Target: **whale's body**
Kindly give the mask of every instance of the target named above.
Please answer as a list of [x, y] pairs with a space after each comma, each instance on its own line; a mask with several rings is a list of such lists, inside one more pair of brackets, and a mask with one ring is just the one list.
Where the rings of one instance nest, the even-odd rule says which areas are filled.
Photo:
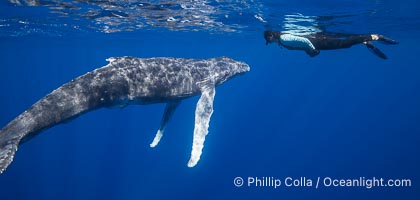
[[215, 93], [215, 86], [219, 85], [238, 74], [249, 72], [249, 66], [243, 62], [239, 62], [227, 57], [204, 59], [162, 58], [148, 58], [120, 57], [108, 59], [109, 64], [79, 77], [61, 86], [34, 104], [4, 127], [0, 132], [0, 173], [4, 171], [12, 161], [15, 153], [19, 145], [35, 136], [45, 129], [74, 118], [86, 112], [105, 107], [118, 107], [135, 104], [167, 103], [161, 125], [151, 146], [156, 146], [161, 137], [167, 122], [178, 104], [182, 99], [201, 94], [196, 110], [193, 145], [190, 159], [188, 166], [193, 167], [199, 161], [210, 118], [213, 111], [213, 100]]

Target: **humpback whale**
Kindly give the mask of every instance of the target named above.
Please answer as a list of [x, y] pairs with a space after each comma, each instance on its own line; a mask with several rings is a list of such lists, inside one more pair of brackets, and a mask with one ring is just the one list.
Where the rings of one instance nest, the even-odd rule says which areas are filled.
[[210, 118], [213, 112], [213, 102], [215, 94], [215, 87], [236, 76], [249, 71], [250, 67], [245, 63], [226, 57], [222, 57], [206, 59], [193, 59], [164, 57], [150, 58], [120, 57], [112, 57], [106, 60], [110, 62], [105, 66], [89, 72], [66, 83], [41, 99], [13, 120], [0, 130], [0, 173], [3, 173], [12, 161], [19, 145], [27, 141], [48, 128], [75, 118], [84, 113], [101, 108], [123, 107], [129, 105], [138, 104], [143, 105], [157, 103], [167, 103], [162, 119], [161, 124], [153, 141], [150, 146], [155, 147], [163, 135], [166, 125], [180, 101], [191, 96], [201, 95], [197, 103], [195, 113], [195, 124], [193, 136], [193, 141], [190, 159], [188, 163], [188, 167], [194, 167], [200, 158], [208, 130]]

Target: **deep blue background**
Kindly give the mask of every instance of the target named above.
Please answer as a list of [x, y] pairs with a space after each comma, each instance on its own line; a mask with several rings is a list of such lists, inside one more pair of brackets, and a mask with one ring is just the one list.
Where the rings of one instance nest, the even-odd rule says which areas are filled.
[[[342, 50], [321, 52], [319, 56], [310, 59], [304, 52], [284, 50], [275, 45], [266, 46], [261, 32], [256, 31], [252, 34], [211, 34], [203, 32], [138, 31], [134, 33], [98, 34], [66, 38], [38, 36], [0, 38], [0, 92], [0, 126], [5, 125], [35, 102], [65, 82], [105, 64], [108, 57], [129, 55], [139, 57], [169, 56], [178, 57], [206, 58], [226, 55], [251, 65], [251, 72], [236, 78], [217, 88], [212, 119], [201, 160], [194, 169], [186, 166], [191, 150], [195, 105], [199, 97], [185, 100], [174, 115], [160, 144], [154, 149], [148, 148], [159, 125], [164, 105], [132, 106], [122, 109], [104, 109], [86, 114], [68, 123], [51, 128], [29, 142], [21, 146], [14, 161], [0, 179], [0, 199], [212, 199], [369, 199], [419, 199], [420, 107], [420, 70], [417, 63], [419, 40], [409, 33], [378, 29], [401, 42], [395, 46], [376, 45], [389, 56], [389, 60], [378, 59], [362, 45]], [[338, 178], [376, 177], [398, 179], [407, 178], [412, 180], [412, 187], [400, 188], [322, 188], [318, 189], [301, 187], [282, 188], [234, 187], [233, 180], [237, 176], [246, 177], [251, 176], [284, 178], [289, 177], [305, 177], [313, 179], [328, 176]]]

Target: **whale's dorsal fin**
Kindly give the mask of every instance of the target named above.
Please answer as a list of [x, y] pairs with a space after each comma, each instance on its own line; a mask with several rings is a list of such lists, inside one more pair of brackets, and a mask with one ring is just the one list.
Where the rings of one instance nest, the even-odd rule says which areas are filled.
[[159, 142], [163, 135], [163, 133], [166, 127], [167, 123], [170, 119], [176, 109], [180, 103], [180, 101], [174, 101], [166, 104], [165, 110], [161, 121], [161, 124], [155, 136], [155, 137], [150, 145], [152, 148], [156, 146]]
[[205, 83], [201, 83], [201, 96], [196, 106], [195, 117], [195, 124], [194, 131], [192, 148], [191, 155], [190, 159], [188, 163], [188, 167], [194, 167], [200, 159], [204, 145], [205, 138], [208, 133], [208, 129], [211, 116], [213, 112], [213, 104], [215, 93], [215, 86], [213, 81], [208, 81], [208, 79]]

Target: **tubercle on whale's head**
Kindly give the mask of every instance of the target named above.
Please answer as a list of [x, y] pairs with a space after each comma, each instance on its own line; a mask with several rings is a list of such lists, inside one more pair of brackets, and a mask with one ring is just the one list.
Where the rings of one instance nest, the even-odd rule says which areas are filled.
[[213, 71], [216, 85], [219, 85], [229, 80], [238, 75], [240, 75], [250, 71], [250, 67], [247, 63], [239, 61], [237, 61], [231, 58], [227, 57], [220, 57], [216, 58], [213, 59], [215, 59]]

